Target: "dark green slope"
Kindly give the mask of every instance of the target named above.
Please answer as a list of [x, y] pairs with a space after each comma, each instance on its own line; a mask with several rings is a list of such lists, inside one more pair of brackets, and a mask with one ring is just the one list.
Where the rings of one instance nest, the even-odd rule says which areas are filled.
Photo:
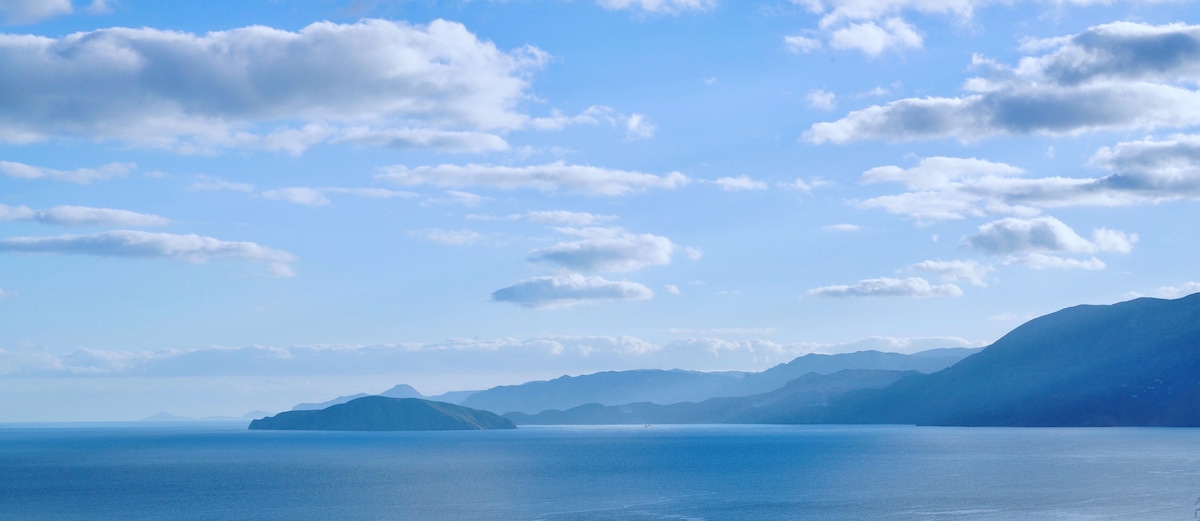
[[851, 392], [827, 407], [811, 408], [778, 418], [782, 421], [804, 423], [892, 423], [941, 425], [1052, 426], [1200, 426], [1200, 294], [1174, 300], [1144, 298], [1107, 306], [1076, 306], [1027, 322], [980, 352], [937, 374], [910, 376], [883, 390]]
[[368, 396], [319, 410], [288, 411], [269, 417], [252, 421], [249, 429], [304, 430], [391, 431], [511, 429], [516, 427], [511, 421], [491, 413], [450, 404], [413, 398], [393, 398], [378, 396]]

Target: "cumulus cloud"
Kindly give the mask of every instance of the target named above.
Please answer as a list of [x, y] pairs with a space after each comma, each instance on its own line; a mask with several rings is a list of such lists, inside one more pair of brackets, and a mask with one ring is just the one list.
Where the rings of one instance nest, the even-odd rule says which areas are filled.
[[[7, 93], [0, 101], [0, 141], [25, 142], [61, 137], [105, 139], [190, 151], [215, 147], [246, 146], [294, 152], [332, 137], [382, 139], [394, 145], [476, 150], [503, 148], [497, 138], [470, 132], [493, 132], [525, 127], [531, 118], [515, 107], [529, 96], [527, 74], [545, 63], [546, 54], [532, 46], [506, 51], [476, 37], [461, 24], [437, 19], [424, 26], [383, 20], [366, 20], [353, 24], [315, 23], [294, 32], [260, 26], [197, 34], [142, 28], [112, 28], [76, 33], [59, 38], [17, 35], [0, 36], [0, 89]], [[366, 133], [355, 130], [364, 125], [382, 129]]]
[[571, 165], [559, 161], [547, 164], [514, 167], [508, 166], [475, 164], [459, 165], [447, 164], [410, 168], [403, 166], [386, 167], [376, 178], [406, 186], [431, 185], [444, 188], [485, 187], [508, 190], [517, 189], [532, 189], [548, 192], [560, 191], [597, 196], [617, 196], [652, 189], [672, 189], [685, 186], [689, 179], [678, 171], [662, 176], [634, 171], [617, 170], [583, 165]]
[[904, 11], [915, 11], [927, 14], [954, 14], [961, 17], [970, 18], [976, 7], [995, 2], [993, 0], [792, 0], [793, 4], [803, 5], [813, 12], [823, 15], [820, 24], [826, 27], [847, 20], [876, 20], [896, 15]]
[[342, 142], [349, 142], [378, 147], [404, 150], [419, 149], [431, 149], [445, 152], [460, 153], [483, 153], [510, 150], [510, 145], [504, 138], [493, 133], [473, 131], [452, 131], [424, 128], [384, 129], [375, 129], [356, 127], [348, 129], [337, 137], [335, 141]]
[[923, 38], [916, 29], [899, 18], [891, 18], [884, 21], [881, 25], [871, 22], [852, 24], [833, 31], [829, 38], [829, 46], [834, 49], [847, 50], [858, 50], [869, 56], [874, 57], [890, 49], [899, 48], [920, 48], [923, 44]]
[[1094, 230], [1092, 241], [1085, 239], [1064, 223], [1052, 217], [1039, 217], [1030, 219], [1008, 218], [985, 224], [979, 227], [977, 234], [964, 238], [964, 244], [970, 247], [992, 255], [1003, 255], [1029, 253], [1051, 253], [1055, 252], [1084, 253], [1111, 252], [1128, 253], [1139, 239], [1137, 235], [1102, 228]]
[[76, 206], [59, 206], [44, 210], [35, 210], [22, 206], [17, 207], [0, 204], [0, 221], [11, 220], [34, 221], [46, 224], [73, 226], [101, 225], [106, 226], [151, 227], [170, 225], [171, 221], [164, 217], [125, 210]]
[[904, 279], [884, 278], [865, 279], [854, 285], [833, 285], [816, 288], [809, 291], [809, 295], [825, 297], [912, 297], [921, 298], [951, 296], [959, 296], [963, 294], [961, 288], [953, 284], [947, 284], [935, 285], [922, 278], [916, 277], [909, 277]]
[[1080, 34], [1035, 42], [1028, 50], [1050, 49], [1043, 55], [1024, 57], [1015, 68], [976, 56], [975, 63], [985, 65], [999, 78], [973, 77], [964, 83], [967, 96], [910, 98], [854, 111], [837, 121], [814, 124], [804, 137], [815, 143], [840, 143], [875, 139], [893, 141], [951, 137], [967, 141], [1008, 134], [1072, 135], [1092, 131], [1176, 128], [1200, 124], [1200, 93], [1194, 88], [1200, 77], [1200, 27], [1177, 24], [1156, 26], [1129, 22], [1120, 22], [1093, 27]]
[[1030, 177], [1019, 167], [977, 159], [934, 157], [922, 159], [916, 167], [882, 166], [865, 171], [860, 180], [865, 183], [890, 182], [901, 183], [911, 191], [899, 194], [882, 196], [859, 202], [860, 206], [879, 209], [925, 221], [1004, 214], [1029, 217], [1038, 214], [1045, 208], [1080, 206], [1114, 206], [1157, 203], [1182, 199], [1200, 199], [1200, 135], [1175, 135], [1164, 138], [1126, 142], [1100, 149], [1091, 160], [1091, 165], [1110, 172], [1102, 177]]
[[785, 46], [789, 51], [797, 54], [808, 53], [824, 47], [820, 40], [802, 35], [792, 35], [784, 37], [784, 42]]
[[665, 14], [677, 14], [690, 11], [706, 12], [713, 9], [718, 5], [718, 0], [597, 0], [597, 4], [604, 8], [612, 10], [635, 10], [648, 13]]
[[1189, 281], [1177, 286], [1164, 286], [1155, 290], [1155, 295], [1159, 297], [1171, 299], [1179, 298], [1199, 292], [1200, 292], [1200, 282]]
[[117, 257], [170, 258], [193, 262], [204, 262], [214, 259], [242, 260], [269, 264], [273, 274], [280, 276], [293, 276], [289, 264], [296, 260], [293, 255], [285, 251], [268, 248], [252, 242], [231, 242], [194, 234], [153, 233], [127, 230], [119, 230], [85, 235], [62, 235], [50, 237], [14, 237], [0, 240], [0, 253], [34, 253]]
[[5, 0], [0, 2], [0, 20], [8, 24], [28, 24], [55, 17], [72, 13], [74, 9], [70, 0]]
[[417, 193], [379, 188], [360, 188], [326, 187], [317, 188], [309, 187], [290, 187], [286, 188], [264, 190], [261, 195], [266, 199], [275, 200], [310, 206], [327, 206], [332, 203], [326, 194], [339, 194], [378, 199], [399, 198], [414, 198], [419, 197]]
[[946, 261], [936, 260], [927, 260], [909, 266], [908, 270], [937, 274], [943, 282], [966, 282], [979, 287], [987, 286], [987, 277], [990, 272], [994, 271], [994, 267], [969, 260]]
[[610, 281], [597, 276], [586, 276], [572, 273], [545, 277], [538, 277], [520, 281], [512, 286], [500, 289], [492, 293], [492, 300], [498, 302], [508, 302], [531, 308], [558, 308], [584, 304], [618, 300], [625, 301], [651, 299], [655, 293], [645, 286], [637, 283], [625, 281]]
[[836, 96], [834, 93], [819, 89], [809, 91], [805, 98], [811, 107], [823, 110], [833, 110], [836, 106]]
[[648, 139], [653, 137], [656, 131], [656, 127], [648, 121], [644, 115], [635, 113], [627, 118], [626, 123], [626, 140]]
[[1093, 256], [1089, 259], [1074, 259], [1038, 253], [1032, 253], [1023, 255], [1013, 256], [1004, 262], [1008, 265], [1018, 265], [1037, 270], [1055, 269], [1072, 270], [1085, 270], [1094, 271], [1104, 269], [1107, 264]]
[[528, 258], [531, 262], [555, 264], [574, 271], [595, 272], [631, 272], [649, 266], [669, 264], [677, 246], [667, 238], [650, 234], [634, 234], [619, 228], [590, 227], [586, 228], [558, 228], [558, 231], [578, 238], [578, 240], [563, 242], [547, 248], [536, 249], [529, 252]]
[[311, 206], [324, 206], [330, 204], [330, 200], [318, 189], [303, 187], [288, 187], [290, 188], [273, 189], [262, 192], [262, 196], [266, 199], [271, 200], [276, 200]]
[[22, 163], [6, 161], [0, 161], [0, 174], [10, 177], [22, 179], [46, 179], [71, 182], [79, 184], [89, 184], [94, 181], [106, 180], [126, 176], [137, 168], [135, 164], [129, 163], [111, 163], [95, 168], [84, 168], [72, 170], [61, 170], [35, 166]]
[[559, 210], [555, 211], [529, 211], [523, 216], [531, 222], [552, 223], [573, 226], [585, 226], [602, 222], [616, 219], [617, 217], [613, 215], [602, 215], [585, 212]]
[[197, 180], [187, 188], [192, 191], [222, 191], [253, 192], [255, 188], [253, 184], [247, 183], [232, 182], [223, 179], [202, 175]]
[[745, 175], [733, 177], [721, 177], [711, 182], [718, 186], [721, 190], [728, 191], [750, 191], [765, 190], [769, 186], [764, 182], [755, 180]]
[[468, 229], [452, 230], [446, 230], [437, 228], [422, 230], [414, 230], [409, 232], [410, 236], [421, 237], [433, 242], [450, 245], [467, 245], [479, 242], [485, 237], [482, 234]]

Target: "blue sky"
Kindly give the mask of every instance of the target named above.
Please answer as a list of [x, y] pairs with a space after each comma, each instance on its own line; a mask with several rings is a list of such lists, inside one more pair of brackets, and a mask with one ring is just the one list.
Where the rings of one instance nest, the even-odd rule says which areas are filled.
[[1138, 296], [1173, 298], [1197, 291], [1195, 205], [1200, 196], [1200, 29], [1194, 3], [1182, 0], [574, 0], [275, 0], [163, 4], [132, 0], [0, 0], [0, 388], [0, 421], [137, 419], [164, 410], [183, 415], [234, 415], [408, 383], [429, 394], [613, 369], [760, 370], [809, 352], [898, 351], [989, 343], [1029, 318], [1079, 303], [1110, 303]]

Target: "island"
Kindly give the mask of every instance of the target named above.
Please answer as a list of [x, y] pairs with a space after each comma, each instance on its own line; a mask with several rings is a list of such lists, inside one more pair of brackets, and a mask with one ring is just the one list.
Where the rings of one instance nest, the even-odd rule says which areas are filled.
[[509, 420], [493, 413], [451, 404], [414, 398], [393, 398], [381, 396], [368, 396], [318, 410], [286, 411], [273, 416], [252, 420], [248, 429], [277, 430], [395, 431], [468, 430], [503, 429], [513, 429], [517, 426]]

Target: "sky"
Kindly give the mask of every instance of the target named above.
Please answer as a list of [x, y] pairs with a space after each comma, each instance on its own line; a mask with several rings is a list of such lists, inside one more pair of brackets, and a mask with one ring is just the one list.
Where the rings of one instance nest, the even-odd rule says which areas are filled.
[[236, 416], [408, 383], [428, 395], [608, 370], [644, 368], [759, 371], [802, 355], [874, 349], [909, 353], [931, 348], [987, 345], [1030, 318], [1078, 304], [1107, 304], [1139, 297], [1175, 298], [1200, 290], [1195, 219], [1200, 190], [1200, 9], [1190, 0], [250, 0], [164, 3], [139, 0], [0, 0], [0, 422], [134, 420], [162, 412], [188, 416]]

